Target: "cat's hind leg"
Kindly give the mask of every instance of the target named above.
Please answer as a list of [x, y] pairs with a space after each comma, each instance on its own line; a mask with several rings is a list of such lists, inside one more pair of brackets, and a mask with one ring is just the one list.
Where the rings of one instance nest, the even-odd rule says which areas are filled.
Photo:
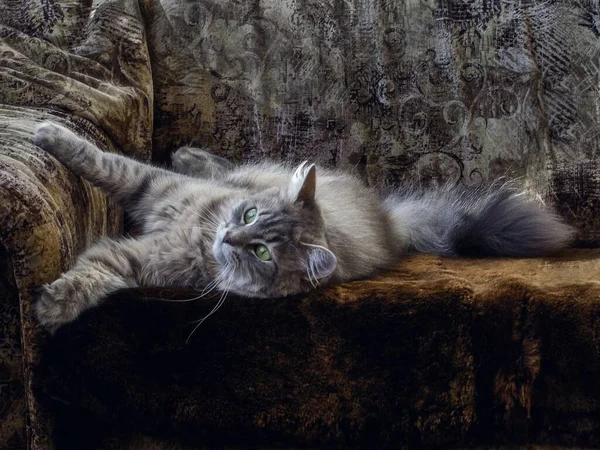
[[171, 155], [172, 169], [179, 173], [198, 178], [215, 179], [223, 177], [229, 172], [235, 168], [235, 165], [228, 160], [213, 154], [206, 150], [192, 147], [181, 147]]

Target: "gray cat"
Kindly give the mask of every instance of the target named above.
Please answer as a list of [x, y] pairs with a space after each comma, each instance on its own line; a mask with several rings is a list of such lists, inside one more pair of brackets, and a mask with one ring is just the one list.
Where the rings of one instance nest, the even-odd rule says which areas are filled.
[[427, 191], [411, 189], [382, 196], [350, 174], [322, 169], [305, 163], [294, 169], [276, 163], [236, 166], [203, 150], [183, 148], [173, 154], [172, 164], [177, 173], [141, 163], [119, 155], [104, 152], [65, 128], [46, 122], [36, 130], [34, 143], [49, 152], [73, 172], [99, 187], [126, 209], [143, 228], [140, 237], [101, 240], [81, 255], [73, 268], [52, 283], [44, 286], [35, 307], [39, 321], [51, 331], [73, 320], [83, 311], [98, 304], [107, 295], [122, 288], [141, 286], [161, 286], [211, 289], [256, 297], [281, 297], [309, 291], [317, 286], [368, 277], [399, 262], [404, 254], [411, 251], [448, 255], [536, 256], [550, 253], [564, 247], [574, 232], [551, 211], [529, 201], [508, 183], [470, 190], [447, 186]]

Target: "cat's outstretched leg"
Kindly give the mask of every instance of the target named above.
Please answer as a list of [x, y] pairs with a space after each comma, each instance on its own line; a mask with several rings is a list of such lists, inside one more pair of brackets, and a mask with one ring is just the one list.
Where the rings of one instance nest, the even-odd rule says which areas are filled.
[[212, 179], [217, 179], [222, 177], [235, 168], [235, 165], [226, 159], [215, 155], [206, 150], [192, 147], [181, 147], [171, 155], [172, 169], [177, 172], [194, 177]]
[[138, 286], [142, 262], [147, 258], [148, 245], [141, 239], [124, 239], [118, 240], [104, 239], [93, 246], [80, 256], [74, 267], [52, 283], [42, 286], [39, 292], [38, 300], [34, 307], [38, 319], [42, 325], [53, 332], [62, 325], [72, 321], [84, 311], [99, 304], [102, 299], [119, 289]]
[[164, 192], [173, 188], [181, 181], [181, 175], [163, 169], [139, 162], [127, 157], [102, 151], [84, 139], [79, 137], [71, 131], [63, 127], [50, 122], [45, 122], [37, 128], [34, 138], [34, 143], [51, 154], [72, 171], [100, 188], [109, 196], [113, 198], [128, 210], [136, 209], [144, 198], [144, 204], [152, 204], [152, 197], [159, 199], [163, 198]]

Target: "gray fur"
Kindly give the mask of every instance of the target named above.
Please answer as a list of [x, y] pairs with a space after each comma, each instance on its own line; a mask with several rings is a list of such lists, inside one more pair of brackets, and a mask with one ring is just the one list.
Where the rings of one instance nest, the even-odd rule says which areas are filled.
[[182, 147], [172, 154], [171, 159], [172, 169], [177, 172], [195, 177], [208, 178], [221, 178], [228, 172], [235, 168], [234, 164], [224, 158], [212, 154], [205, 150], [192, 147]]
[[394, 219], [397, 227], [403, 227], [406, 233], [407, 249], [412, 251], [450, 256], [501, 256], [530, 257], [550, 254], [567, 246], [573, 235], [573, 229], [564, 223], [559, 216], [549, 209], [527, 199], [524, 193], [519, 191], [514, 183], [506, 182], [502, 184], [498, 183], [469, 189], [459, 186], [446, 185], [437, 188], [421, 189], [410, 189], [394, 193], [385, 199], [384, 205]]
[[[81, 255], [74, 267], [54, 282], [43, 287], [36, 309], [39, 321], [51, 330], [76, 318], [82, 311], [97, 304], [108, 294], [124, 287], [143, 286], [190, 287], [205, 291], [213, 289], [256, 297], [280, 297], [308, 291], [316, 286], [367, 277], [398, 262], [407, 250], [449, 255], [464, 254], [531, 256], [548, 253], [567, 245], [573, 231], [552, 212], [526, 200], [508, 185], [470, 191], [447, 187], [432, 191], [396, 192], [384, 198], [350, 174], [327, 170], [304, 164], [295, 169], [280, 164], [266, 163], [238, 167], [203, 150], [186, 147], [173, 154], [173, 168], [185, 174], [149, 166], [122, 156], [103, 152], [63, 127], [45, 122], [36, 131], [34, 142], [53, 155], [73, 172], [93, 183], [118, 202], [142, 225], [142, 235], [136, 238], [104, 239]], [[260, 260], [255, 253], [256, 245], [265, 245], [273, 258], [268, 261]], [[256, 221], [244, 224], [244, 212], [257, 208]]]

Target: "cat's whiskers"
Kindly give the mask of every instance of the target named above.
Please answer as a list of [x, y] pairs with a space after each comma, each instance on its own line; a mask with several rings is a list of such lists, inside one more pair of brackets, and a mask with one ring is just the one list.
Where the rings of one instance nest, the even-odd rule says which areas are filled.
[[235, 265], [229, 266], [228, 264], [225, 268], [213, 281], [207, 284], [201, 292], [200, 298], [204, 297], [209, 294], [217, 288], [221, 282], [226, 281], [227, 277], [235, 270]]
[[189, 228], [196, 228], [205, 229], [215, 234], [217, 230], [221, 223], [223, 223], [223, 219], [218, 216], [210, 209], [202, 211], [198, 211], [194, 210], [187, 206], [183, 205], [178, 205], [180, 206], [200, 219], [201, 223], [209, 225], [209, 227], [195, 226]]
[[[221, 295], [217, 303], [209, 313], [203, 318], [199, 320], [197, 324], [191, 332], [186, 340], [186, 345], [188, 344], [190, 339], [193, 334], [200, 326], [206, 320], [218, 310], [224, 303], [229, 291], [229, 282], [221, 294]], [[227, 274], [229, 270], [233, 271], [234, 267], [232, 266], [226, 270], [223, 274]]]
[[[218, 228], [219, 224], [223, 222], [223, 220], [213, 212], [209, 209], [202, 211], [198, 211], [194, 210], [189, 207], [184, 205], [179, 205], [186, 210], [190, 212], [200, 219], [204, 223], [206, 223], [215, 227], [215, 229]], [[208, 214], [210, 216], [206, 216], [204, 213]]]
[[229, 272], [227, 269], [222, 273], [221, 273], [213, 280], [207, 284], [205, 286], [202, 290], [198, 296], [192, 298], [186, 299], [165, 299], [161, 298], [145, 297], [145, 299], [152, 299], [159, 300], [167, 302], [176, 302], [174, 303], [195, 301], [203, 298], [207, 296], [213, 292], [218, 286], [222, 281], [225, 281], [226, 277], [229, 276]]
[[212, 227], [214, 227], [215, 234], [219, 228], [225, 221], [223, 218], [217, 215], [212, 210], [208, 209], [203, 212], [200, 218], [203, 222]]
[[221, 217], [215, 212], [208, 208], [205, 212], [207, 213], [208, 217], [204, 217], [207, 221], [208, 222], [218, 226], [224, 222], [223, 218]]
[[185, 205], [181, 204], [179, 206], [183, 208], [185, 210], [192, 213], [193, 214], [200, 218], [202, 217], [200, 213], [200, 211], [197, 211]]
[[206, 288], [197, 296], [192, 298], [184, 299], [169, 299], [150, 297], [144, 297], [144, 299], [149, 300], [157, 300], [165, 302], [182, 303], [196, 301], [200, 299], [205, 297], [211, 293], [218, 284], [218, 282], [213, 281], [207, 287], [215, 283], [211, 288], [211, 289], [205, 292]]
[[220, 224], [210, 220], [206, 219], [205, 218], [205, 222], [206, 224], [212, 226], [215, 231], [219, 228]]
[[211, 233], [216, 233], [218, 229], [214, 228], [206, 227], [194, 225], [195, 226], [184, 227], [180, 228], [184, 230], [197, 229], [204, 231], [207, 231]]
[[308, 278], [313, 288], [317, 288], [319, 285], [318, 279], [314, 273], [314, 268], [313, 270], [312, 266], [309, 266], [307, 270], [307, 272]]
[[220, 282], [224, 281], [224, 274], [219, 274], [214, 280], [205, 286], [201, 292], [200, 298], [204, 297], [209, 294], [217, 288]]

